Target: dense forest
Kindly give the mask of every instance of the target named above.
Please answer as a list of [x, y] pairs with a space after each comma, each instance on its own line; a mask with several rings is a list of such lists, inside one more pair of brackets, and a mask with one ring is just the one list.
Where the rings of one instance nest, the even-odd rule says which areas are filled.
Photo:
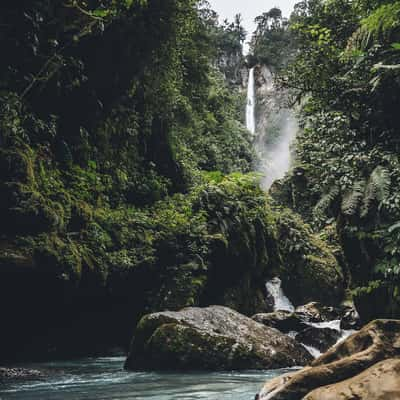
[[[133, 315], [129, 325], [134, 324], [135, 312], [167, 306], [183, 306], [197, 303], [204, 285], [210, 247], [215, 246], [224, 251], [229, 221], [244, 235], [251, 229], [246, 218], [263, 203], [252, 179], [229, 173], [251, 171], [252, 150], [249, 135], [241, 123], [243, 96], [228, 84], [236, 81], [242, 58], [243, 33], [240, 25], [218, 26], [217, 15], [206, 6], [193, 1], [111, 2], [28, 2], [5, 2], [1, 7], [2, 46], [8, 57], [1, 65], [1, 252], [3, 301], [13, 305], [6, 310], [10, 337], [18, 335], [21, 316], [47, 319], [59, 320], [62, 330], [69, 328], [69, 318], [81, 320], [80, 313], [102, 311], [110, 307]], [[80, 327], [78, 344], [85, 336], [85, 330]], [[220, 64], [224, 60], [236, 60], [234, 65]], [[101, 324], [108, 325], [101, 315]]]
[[[251, 37], [249, 55], [242, 54], [246, 33], [239, 14], [233, 22], [221, 22], [206, 0], [2, 0], [0, 7], [0, 42], [3, 56], [0, 65], [0, 298], [2, 306], [0, 362], [107, 353], [116, 346], [126, 349], [139, 320], [137, 339], [155, 329], [146, 314], [189, 307], [226, 306], [247, 316], [271, 311], [265, 291], [265, 281], [278, 276], [295, 307], [315, 300], [328, 307], [356, 307], [362, 325], [378, 318], [400, 318], [400, 2], [387, 0], [302, 0], [288, 19], [275, 7], [256, 18], [257, 29]], [[286, 106], [296, 113], [300, 129], [292, 146], [292, 168], [266, 192], [261, 189], [253, 137], [245, 126], [246, 88], [250, 68], [268, 66], [274, 74], [274, 86], [285, 95]], [[253, 367], [242, 354], [238, 366]], [[276, 366], [297, 366], [277, 360]], [[272, 366], [257, 360], [256, 368]], [[299, 349], [298, 361], [308, 358]], [[160, 367], [166, 368], [164, 359], [159, 358]]]

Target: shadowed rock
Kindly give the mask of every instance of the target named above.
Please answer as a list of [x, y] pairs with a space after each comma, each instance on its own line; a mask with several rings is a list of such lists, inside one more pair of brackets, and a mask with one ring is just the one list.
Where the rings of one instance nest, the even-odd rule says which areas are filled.
[[305, 329], [309, 326], [302, 320], [300, 316], [295, 313], [288, 311], [276, 311], [272, 313], [260, 313], [253, 316], [252, 319], [266, 326], [270, 327], [275, 328], [284, 333], [287, 333], [291, 331], [301, 331]]
[[315, 348], [322, 352], [326, 351], [331, 347], [335, 345], [340, 338], [341, 335], [339, 331], [329, 328], [324, 328], [308, 327], [296, 335], [295, 339], [301, 343]]
[[311, 302], [304, 305], [300, 306], [296, 308], [296, 314], [300, 317], [305, 321], [310, 322], [317, 322], [315, 323], [321, 322], [335, 320], [339, 318], [341, 314], [340, 310], [337, 308], [325, 306], [320, 303], [316, 302]]

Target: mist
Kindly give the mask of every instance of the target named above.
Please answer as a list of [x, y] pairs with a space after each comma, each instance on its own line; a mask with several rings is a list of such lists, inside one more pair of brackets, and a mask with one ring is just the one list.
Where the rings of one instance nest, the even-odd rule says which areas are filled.
[[[258, 156], [258, 160], [256, 164], [256, 170], [262, 174], [261, 186], [264, 190], [268, 190], [275, 180], [283, 178], [287, 171], [290, 169], [292, 160], [291, 147], [296, 135], [298, 128], [297, 120], [291, 111], [287, 110], [282, 110], [282, 118], [280, 118], [280, 123], [278, 127], [280, 134], [275, 143], [271, 143], [263, 137], [255, 142], [255, 149]], [[266, 132], [268, 135], [268, 127]]]
[[262, 188], [267, 191], [271, 186], [275, 180], [283, 178], [287, 171], [290, 169], [292, 160], [291, 145], [295, 138], [298, 128], [297, 120], [293, 110], [287, 108], [287, 93], [275, 87], [273, 74], [268, 66], [259, 66], [249, 70], [248, 89], [247, 87], [246, 125], [249, 131], [253, 134], [254, 140], [254, 149], [256, 153], [255, 170], [261, 174], [261, 178], [260, 183]]

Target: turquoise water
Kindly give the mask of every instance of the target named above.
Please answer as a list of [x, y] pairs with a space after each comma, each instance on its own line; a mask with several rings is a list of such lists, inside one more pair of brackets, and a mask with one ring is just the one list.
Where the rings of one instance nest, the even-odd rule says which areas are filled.
[[59, 362], [50, 362], [26, 365], [23, 367], [40, 369], [48, 372], [50, 377], [37, 381], [26, 381], [3, 384], [0, 388], [0, 400], [117, 400], [138, 399], [149, 400], [198, 400], [202, 399], [213, 400], [252, 400], [265, 381], [288, 371], [288, 370], [201, 373], [143, 373], [127, 372], [122, 369], [125, 357], [103, 357]]

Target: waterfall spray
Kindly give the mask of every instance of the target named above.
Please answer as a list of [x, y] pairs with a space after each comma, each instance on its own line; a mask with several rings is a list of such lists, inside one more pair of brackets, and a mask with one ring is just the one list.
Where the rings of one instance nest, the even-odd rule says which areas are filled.
[[261, 185], [264, 190], [268, 190], [274, 181], [283, 177], [290, 167], [291, 163], [291, 158], [290, 145], [294, 138], [298, 128], [296, 119], [292, 110], [288, 109], [286, 105], [286, 93], [280, 90], [275, 87], [273, 75], [270, 69], [265, 66], [261, 66], [259, 74], [260, 85], [257, 90], [260, 111], [257, 124], [255, 120], [255, 106], [256, 92], [254, 74], [254, 67], [250, 70], [249, 75], [246, 114], [246, 123], [248, 130], [254, 135], [254, 147], [258, 160], [256, 166], [256, 170], [262, 174]]
[[248, 84], [247, 95], [246, 118], [246, 126], [249, 131], [254, 135], [255, 133], [255, 96], [254, 73], [254, 68], [251, 68], [249, 72]]

